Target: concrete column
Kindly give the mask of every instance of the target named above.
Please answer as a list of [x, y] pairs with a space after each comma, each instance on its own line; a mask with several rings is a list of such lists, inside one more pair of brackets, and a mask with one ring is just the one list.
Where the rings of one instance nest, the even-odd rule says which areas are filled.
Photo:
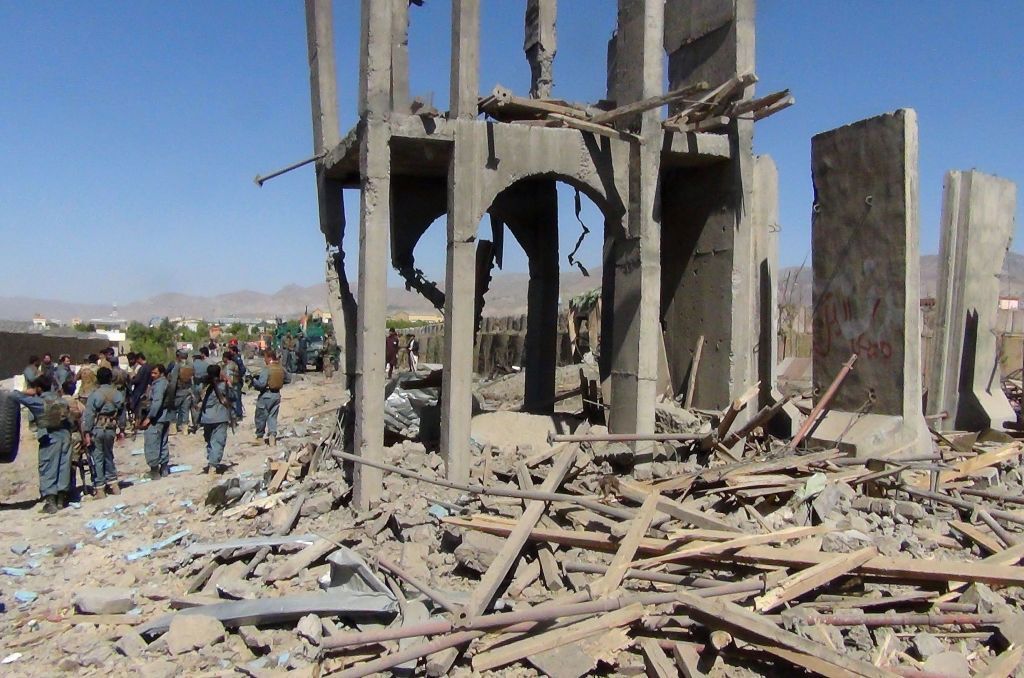
[[409, 0], [392, 0], [392, 58], [391, 67], [392, 109], [404, 113], [408, 113], [410, 100], [409, 79], [408, 33], [409, 23]]
[[851, 354], [857, 353], [858, 361], [831, 402], [832, 409], [812, 434], [816, 440], [836, 442], [860, 455], [907, 450], [931, 450], [931, 441], [922, 415], [919, 284], [918, 152], [916, 112], [904, 109], [816, 135], [812, 141], [812, 176], [816, 200], [812, 218], [813, 286], [813, 381], [816, 395], [822, 395]]
[[[390, 175], [391, 165], [389, 116], [390, 112], [392, 0], [362, 0], [362, 35], [360, 112], [363, 123], [360, 146], [361, 203], [357, 330], [357, 359], [355, 391], [356, 422], [354, 444], [357, 455], [380, 461], [383, 455], [383, 408], [385, 373], [384, 346], [387, 299], [388, 236], [390, 229]], [[382, 472], [357, 464], [354, 471], [353, 499], [360, 509], [367, 508], [378, 499], [382, 483]]]
[[[733, 150], [730, 162], [669, 172], [662, 177], [663, 224], [662, 277], [662, 310], [670, 375], [676, 392], [685, 392], [698, 337], [705, 337], [696, 381], [695, 406], [720, 409], [757, 381], [757, 365], [753, 357], [759, 334], [752, 314], [759, 274], [755, 264], [752, 214], [754, 199], [753, 121], [734, 120], [726, 130]], [[716, 86], [739, 74], [755, 70], [754, 0], [696, 0], [666, 3], [665, 34], [670, 90], [704, 81]], [[749, 408], [740, 417], [741, 424], [754, 408]], [[743, 96], [754, 96], [752, 87]]]
[[454, 139], [448, 180], [447, 253], [446, 264], [444, 374], [442, 389], [442, 411], [441, 450], [445, 458], [448, 478], [460, 482], [468, 481], [470, 462], [470, 423], [472, 411], [472, 389], [475, 300], [475, 244], [479, 213], [479, 178], [476, 165], [478, 136], [474, 119], [477, 113], [479, 33], [479, 6], [477, 0], [452, 0], [451, 117], [454, 121]]
[[934, 423], [941, 430], [965, 430], [1002, 429], [1006, 421], [1015, 421], [1016, 416], [1002, 390], [995, 333], [1000, 286], [999, 277], [1013, 235], [1016, 206], [1016, 185], [1011, 181], [973, 171], [947, 173], [944, 188], [943, 228], [939, 256], [936, 332], [929, 370], [928, 414], [949, 413]]
[[[341, 352], [340, 366], [346, 389], [354, 368], [355, 348], [355, 335], [350, 331], [354, 326], [356, 309], [345, 272], [343, 242], [345, 219], [341, 185], [326, 176], [321, 160], [316, 163], [316, 173], [320, 226], [329, 250], [326, 262], [326, 278], [328, 286], [328, 302], [334, 321], [337, 344]], [[320, 154], [336, 146], [340, 140], [340, 127], [337, 98], [337, 83], [333, 39], [332, 0], [305, 0], [314, 152]]]
[[534, 98], [550, 98], [554, 82], [553, 73], [553, 63], [557, 48], [556, 18], [557, 12], [557, 0], [527, 0], [524, 47], [531, 70], [531, 85], [530, 96]]
[[[653, 433], [661, 326], [659, 317], [661, 278], [661, 211], [659, 189], [659, 173], [662, 132], [659, 110], [650, 110], [625, 123], [638, 131], [642, 141], [632, 146], [629, 168], [630, 194], [627, 208], [625, 233], [614, 247], [614, 284], [612, 293], [611, 398], [608, 420], [610, 430], [617, 432]], [[620, 87], [621, 105], [663, 94], [664, 61], [663, 38], [664, 0], [619, 0], [617, 58], [635, 77]]]

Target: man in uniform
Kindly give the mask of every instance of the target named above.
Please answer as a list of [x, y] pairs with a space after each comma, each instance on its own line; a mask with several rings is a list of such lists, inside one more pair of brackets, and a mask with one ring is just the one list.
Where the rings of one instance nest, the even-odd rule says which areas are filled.
[[86, 402], [82, 425], [85, 448], [91, 451], [94, 471], [93, 479], [94, 495], [98, 500], [104, 498], [107, 492], [115, 495], [120, 494], [114, 457], [114, 445], [117, 429], [126, 427], [126, 402], [122, 393], [111, 385], [112, 373], [108, 368], [100, 368], [97, 373], [98, 388], [91, 394]]
[[146, 461], [150, 468], [150, 479], [154, 480], [169, 475], [169, 445], [168, 441], [170, 425], [175, 415], [173, 408], [173, 391], [168, 394], [169, 386], [166, 376], [166, 367], [161, 364], [153, 364], [151, 372], [152, 379], [150, 407], [141, 425], [144, 430], [144, 452]]
[[54, 372], [55, 377], [55, 381], [60, 391], [65, 395], [73, 395], [75, 390], [75, 376], [71, 364], [71, 359], [70, 355], [64, 354], [60, 356]]
[[129, 410], [136, 425], [141, 421], [145, 414], [142, 407], [144, 398], [151, 382], [151, 369], [144, 354], [136, 352], [134, 364], [135, 374], [131, 378], [131, 386], [128, 401]]
[[265, 366], [261, 371], [257, 378], [253, 380], [253, 386], [259, 393], [256, 404], [255, 419], [256, 436], [263, 439], [266, 445], [276, 445], [277, 422], [281, 399], [280, 391], [284, 384], [290, 381], [287, 371], [280, 364], [274, 351], [268, 349], [264, 354]]
[[295, 341], [291, 333], [288, 331], [282, 341], [282, 349], [283, 353], [282, 358], [282, 364], [285, 369], [290, 372], [295, 372], [294, 360]]
[[[208, 474], [213, 472], [222, 473], [225, 468], [222, 463], [227, 437], [228, 428], [234, 428], [234, 419], [229, 392], [231, 388], [222, 375], [222, 366], [214, 364], [208, 367], [206, 386], [201, 400], [196, 409], [200, 412], [196, 418], [203, 428], [203, 434], [206, 444], [207, 464], [203, 471]], [[234, 365], [233, 361], [225, 361], [223, 366]]]
[[26, 389], [30, 388], [31, 386], [41, 374], [40, 369], [40, 358], [36, 355], [29, 356], [28, 364], [23, 371], [23, 375]]
[[300, 373], [305, 373], [306, 369], [308, 345], [306, 335], [300, 330], [297, 337], [296, 346], [296, 371]]
[[393, 372], [398, 363], [399, 343], [399, 338], [395, 328], [391, 328], [386, 338], [385, 352], [387, 373], [389, 379], [393, 376]]
[[207, 374], [207, 369], [210, 363], [209, 358], [209, 349], [204, 346], [198, 349], [193, 355], [193, 359], [192, 363], [193, 367], [192, 408], [192, 429], [196, 431], [198, 424], [195, 415], [195, 408], [200, 401], [202, 387], [205, 382]]
[[169, 385], [175, 386], [174, 403], [174, 413], [176, 432], [180, 433], [189, 426], [193, 403], [193, 388], [195, 372], [193, 361], [189, 359], [187, 350], [178, 349], [175, 354], [176, 359], [172, 370], [174, 377], [173, 383], [169, 377]]
[[236, 420], [243, 416], [242, 403], [242, 390], [244, 374], [244, 367], [241, 363], [239, 357], [234, 350], [229, 348], [224, 351], [221, 370], [221, 375], [227, 387], [227, 394]]
[[39, 376], [27, 386], [23, 392], [13, 391], [11, 397], [29, 410], [38, 442], [38, 466], [40, 494], [43, 500], [42, 512], [52, 514], [66, 506], [72, 481], [71, 462], [71, 435], [73, 427], [69, 405], [60, 395], [49, 390], [50, 380], [48, 376]]

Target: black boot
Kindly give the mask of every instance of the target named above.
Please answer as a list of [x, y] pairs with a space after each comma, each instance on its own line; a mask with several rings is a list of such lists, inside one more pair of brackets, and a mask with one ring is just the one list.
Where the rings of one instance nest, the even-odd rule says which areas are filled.
[[157, 466], [150, 466], [149, 476], [150, 480], [158, 480], [161, 476], [160, 468]]
[[60, 492], [60, 490], [57, 494], [56, 499], [58, 509], [68, 508], [68, 496], [67, 492]]
[[59, 509], [57, 503], [57, 499], [55, 495], [48, 495], [43, 498], [43, 505], [41, 511], [47, 514], [53, 514], [57, 513]]
[[170, 475], [170, 469], [168, 464], [164, 464], [159, 468], [159, 473], [160, 477], [166, 477]]

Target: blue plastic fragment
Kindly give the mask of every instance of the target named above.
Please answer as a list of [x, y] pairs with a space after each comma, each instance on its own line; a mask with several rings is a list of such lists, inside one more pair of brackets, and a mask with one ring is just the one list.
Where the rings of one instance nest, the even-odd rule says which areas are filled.
[[0, 573], [8, 576], [17, 577], [21, 577], [27, 575], [27, 570], [23, 568], [13, 567], [0, 567]]
[[20, 590], [15, 592], [14, 596], [17, 601], [21, 603], [30, 603], [34, 601], [38, 598], [38, 594], [36, 592], [25, 590]]
[[112, 528], [117, 524], [116, 520], [108, 518], [97, 518], [87, 522], [85, 526], [94, 531], [98, 535]]
[[432, 516], [438, 519], [450, 516], [449, 510], [444, 507], [437, 504], [434, 504], [429, 507], [428, 513]]

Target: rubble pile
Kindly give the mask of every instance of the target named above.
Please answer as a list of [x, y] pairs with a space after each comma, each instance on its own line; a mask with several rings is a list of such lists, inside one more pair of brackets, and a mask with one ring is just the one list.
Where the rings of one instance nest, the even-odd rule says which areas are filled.
[[[65, 594], [63, 613], [23, 620], [7, 656], [54, 642], [64, 670], [144, 671], [148, 675], [216, 671], [262, 676], [289, 669], [301, 675], [365, 676], [378, 672], [443, 675], [495, 672], [499, 675], [764, 675], [796, 668], [823, 675], [1012, 675], [1024, 656], [1024, 566], [1022, 444], [1005, 434], [936, 434], [933, 454], [899, 458], [852, 458], [837, 449], [796, 450], [754, 428], [728, 449], [728, 411], [715, 416], [662, 403], [658, 418], [661, 437], [677, 435], [685, 441], [614, 441], [604, 427], [505, 411], [480, 415], [473, 437], [480, 446], [467, 484], [446, 481], [442, 456], [415, 439], [396, 442], [379, 461], [362, 459], [345, 450], [346, 408], [289, 423], [282, 447], [262, 472], [222, 478], [194, 502], [171, 490], [145, 511], [114, 507], [89, 523], [96, 540], [63, 545], [66, 581], [90, 580], [78, 567], [107, 568], [118, 575]], [[351, 502], [353, 466], [368, 463], [384, 471], [380, 499], [365, 511]], [[112, 538], [132, 547], [124, 558], [105, 548]], [[579, 441], [550, 443], [568, 430]]]

